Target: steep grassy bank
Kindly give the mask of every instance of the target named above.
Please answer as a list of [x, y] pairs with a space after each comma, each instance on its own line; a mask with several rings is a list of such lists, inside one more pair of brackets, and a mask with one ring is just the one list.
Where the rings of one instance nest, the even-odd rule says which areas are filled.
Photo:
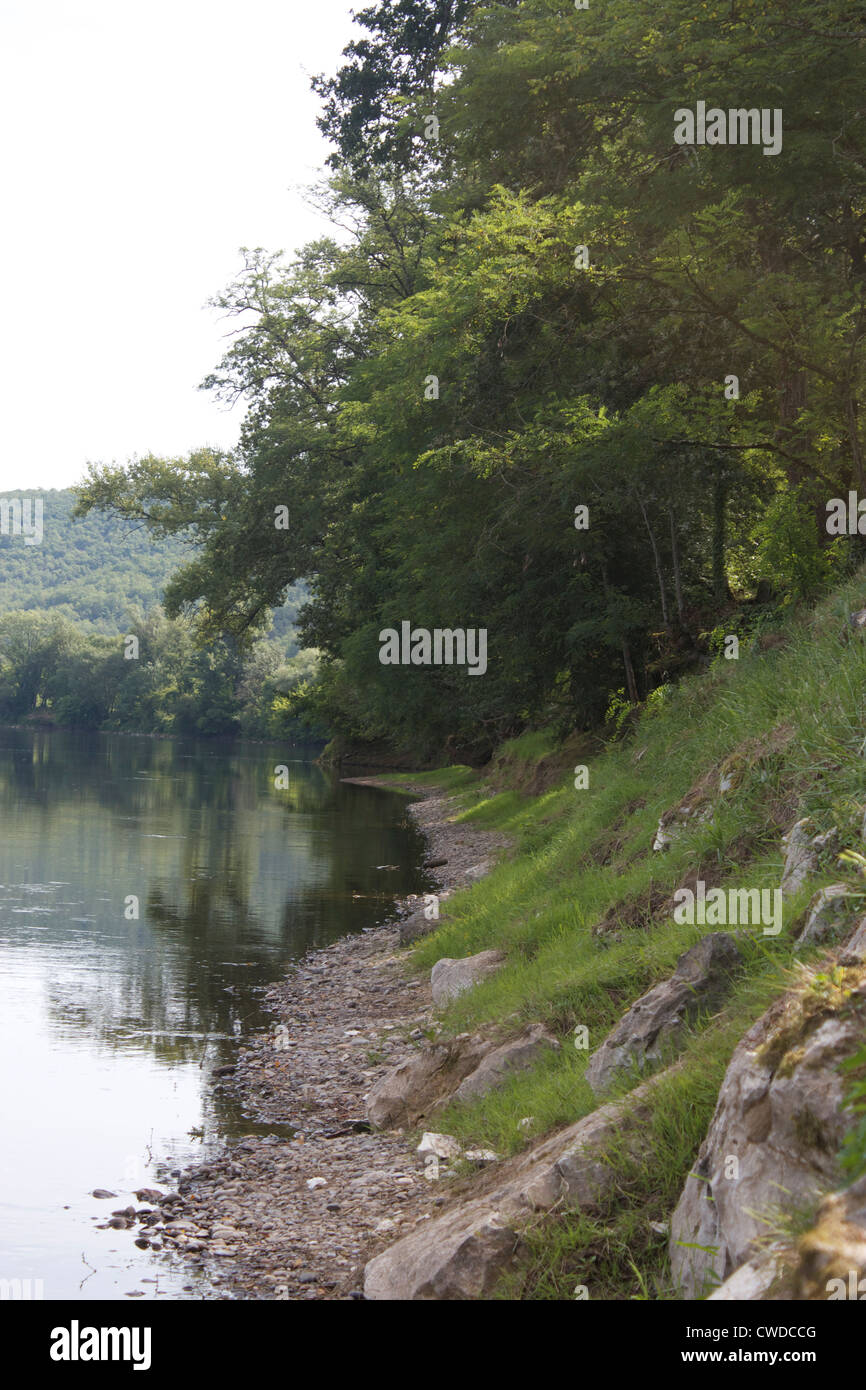
[[[812, 816], [817, 830], [838, 827], [838, 843], [808, 887], [785, 903], [782, 931], [770, 937], [753, 927], [745, 944], [746, 971], [723, 1009], [693, 1026], [681, 1065], [652, 1098], [652, 1160], [635, 1163], [624, 1150], [607, 1154], [617, 1173], [619, 1200], [604, 1220], [565, 1216], [542, 1221], [530, 1235], [532, 1259], [509, 1296], [570, 1299], [577, 1284], [591, 1284], [594, 1298], [672, 1297], [665, 1227], [707, 1127], [727, 1063], [737, 1041], [791, 977], [794, 938], [808, 899], [825, 882], [847, 880], [856, 893], [864, 884], [835, 857], [844, 848], [861, 849], [866, 794], [866, 644], [847, 627], [848, 614], [866, 605], [866, 575], [863, 571], [814, 611], [794, 616], [775, 636], [683, 683], [647, 712], [628, 740], [591, 755], [556, 754], [552, 741], [537, 733], [510, 743], [482, 776], [458, 767], [419, 777], [460, 795], [459, 820], [509, 832], [518, 849], [471, 890], [443, 903], [440, 927], [411, 951], [411, 970], [417, 974], [443, 956], [463, 956], [494, 946], [508, 953], [506, 967], [452, 1004], [443, 1019], [455, 1034], [497, 1021], [544, 1021], [564, 1043], [559, 1053], [473, 1104], [449, 1107], [436, 1125], [469, 1144], [511, 1154], [539, 1135], [580, 1118], [600, 1104], [583, 1077], [588, 1058], [629, 1005], [652, 984], [670, 974], [678, 956], [708, 929], [674, 922], [671, 898], [676, 887], [699, 878], [721, 887], [778, 889], [784, 856], [780, 838], [800, 816]], [[693, 814], [664, 854], [651, 849], [660, 818], [685, 802]], [[558, 755], [570, 761], [547, 791], [527, 793], [542, 768], [547, 781]], [[589, 765], [589, 787], [575, 790], [573, 765]], [[588, 1029], [589, 1047], [578, 1046], [580, 1027]]]

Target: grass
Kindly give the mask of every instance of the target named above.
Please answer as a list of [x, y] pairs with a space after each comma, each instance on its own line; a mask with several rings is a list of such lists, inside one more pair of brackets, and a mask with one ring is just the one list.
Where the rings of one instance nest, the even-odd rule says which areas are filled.
[[[637, 996], [670, 973], [679, 955], [707, 929], [674, 922], [670, 897], [690, 872], [724, 887], [778, 888], [784, 860], [781, 836], [799, 816], [811, 815], [817, 831], [838, 827], [840, 848], [861, 849], [866, 796], [866, 641], [842, 639], [847, 613], [866, 604], [866, 572], [862, 571], [815, 610], [791, 616], [780, 644], [764, 652], [746, 649], [738, 662], [720, 660], [701, 676], [685, 679], [659, 708], [645, 714], [628, 739], [587, 756], [566, 748], [568, 756], [590, 766], [589, 789], [575, 790], [570, 768], [538, 795], [526, 794], [538, 762], [556, 763], [556, 745], [548, 732], [530, 732], [501, 749], [493, 766], [479, 774], [460, 767], [411, 778], [454, 795], [458, 820], [510, 834], [517, 846], [488, 877], [444, 904], [440, 927], [412, 950], [411, 971], [427, 970], [443, 955], [460, 957], [494, 946], [507, 952], [505, 968], [453, 1003], [443, 1017], [445, 1030], [457, 1033], [504, 1022], [513, 1032], [523, 1022], [543, 1021], [562, 1043], [541, 1065], [471, 1105], [452, 1106], [436, 1123], [468, 1145], [511, 1154], [530, 1142], [519, 1120], [533, 1116], [532, 1139], [579, 1119], [599, 1103], [583, 1078], [589, 1055]], [[855, 865], [840, 866], [834, 853], [799, 898], [786, 904], [781, 935], [744, 941], [746, 971], [719, 1015], [698, 1021], [689, 1034], [682, 1065], [654, 1098], [650, 1159], [636, 1165], [625, 1152], [609, 1156], [619, 1175], [617, 1209], [603, 1218], [568, 1215], [542, 1221], [527, 1235], [528, 1258], [518, 1283], [520, 1298], [573, 1298], [575, 1285], [588, 1285], [591, 1298], [670, 1297], [666, 1239], [654, 1228], [668, 1220], [706, 1130], [732, 1050], [748, 1027], [786, 986], [806, 903], [817, 886], [837, 880], [862, 889]], [[713, 817], [692, 822], [664, 854], [651, 851], [659, 819], [691, 794]], [[573, 1047], [576, 1025], [589, 1028], [590, 1052]], [[718, 791], [722, 764], [734, 784], [723, 796]]]

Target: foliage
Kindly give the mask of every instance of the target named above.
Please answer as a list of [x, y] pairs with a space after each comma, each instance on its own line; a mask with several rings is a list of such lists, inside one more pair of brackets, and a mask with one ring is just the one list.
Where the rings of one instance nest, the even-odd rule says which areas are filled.
[[[345, 235], [307, 245], [290, 264], [256, 250], [219, 301], [238, 331], [206, 386], [250, 405], [237, 452], [92, 469], [79, 498], [82, 513], [102, 508], [141, 521], [158, 537], [193, 532], [200, 548], [167, 589], [169, 613], [193, 612], [201, 631], [247, 644], [293, 585], [310, 580], [300, 639], [321, 653], [322, 681], [308, 699], [333, 732], [481, 761], [502, 741], [536, 724], [585, 729], [601, 720], [615, 690], [632, 706], [709, 658], [702, 636], [772, 591], [775, 603], [812, 597], [862, 553], [862, 537], [828, 543], [825, 503], [865, 484], [861, 419], [866, 353], [862, 14], [846, 0], [736, 0], [594, 0], [585, 12], [547, 0], [495, 5], [383, 0], [359, 15], [366, 36], [350, 46], [337, 77], [318, 80], [335, 171], [319, 197]], [[404, 620], [426, 628], [486, 628], [490, 662], [483, 680], [454, 667], [383, 667], [378, 634]], [[768, 156], [759, 144], [685, 146], [674, 142], [674, 111], [702, 102], [782, 111], [783, 149]], [[575, 507], [589, 507], [589, 529], [575, 527]], [[273, 526], [278, 507], [290, 509], [289, 528]], [[439, 140], [424, 137], [435, 115]]]
[[245, 656], [231, 639], [201, 644], [188, 620], [169, 620], [159, 608], [130, 617], [124, 637], [110, 636], [74, 625], [65, 617], [41, 610], [0, 614], [0, 721], [13, 722], [33, 719], [67, 726], [146, 733], [157, 732], [209, 736], [308, 737], [322, 732], [289, 697], [301, 681], [315, 680], [316, 654], [306, 652], [287, 661], [281, 644], [272, 639], [260, 639]]

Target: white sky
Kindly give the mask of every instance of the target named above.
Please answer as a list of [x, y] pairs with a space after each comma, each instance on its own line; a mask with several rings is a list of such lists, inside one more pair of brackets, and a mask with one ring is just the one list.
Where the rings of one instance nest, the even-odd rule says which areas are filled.
[[195, 387], [220, 358], [229, 324], [205, 305], [241, 268], [240, 246], [291, 251], [328, 228], [302, 197], [321, 170], [328, 150], [314, 123], [320, 105], [309, 87], [309, 74], [334, 71], [353, 30], [347, 0], [0, 0], [0, 257], [0, 489], [68, 486], [81, 478], [86, 461], [119, 462], [149, 452], [176, 455], [203, 444], [230, 446], [237, 439], [241, 410], [228, 411]]

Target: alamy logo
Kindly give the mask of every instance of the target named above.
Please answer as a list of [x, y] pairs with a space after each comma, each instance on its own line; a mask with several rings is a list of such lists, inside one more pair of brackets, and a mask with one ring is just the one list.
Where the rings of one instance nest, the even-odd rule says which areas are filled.
[[718, 925], [762, 925], [766, 936], [777, 936], [782, 927], [782, 889], [730, 889], [712, 888], [707, 892], [705, 881], [698, 879], [695, 891], [689, 888], [679, 888], [674, 894], [674, 920], [679, 924]]
[[705, 101], [698, 101], [695, 113], [689, 108], [680, 108], [674, 112], [674, 141], [680, 145], [763, 145], [764, 156], [776, 156], [782, 151], [782, 109], [734, 108], [727, 110], [712, 107], [708, 110]]
[[829, 1301], [847, 1300], [860, 1301], [866, 1300], [866, 1278], [858, 1280], [858, 1271], [848, 1270], [847, 1287], [844, 1279], [839, 1277], [830, 1279], [826, 1284], [826, 1289]]
[[380, 645], [379, 659], [382, 664], [421, 665], [467, 665], [469, 675], [483, 675], [487, 668], [487, 629], [436, 629], [412, 628], [410, 621], [402, 621], [399, 635], [395, 628], [381, 630], [379, 636]]
[[0, 1301], [17, 1301], [40, 1300], [44, 1299], [44, 1281], [40, 1279], [0, 1278]]
[[16, 536], [23, 535], [25, 545], [41, 544], [43, 537], [43, 498], [0, 498], [0, 534]]
[[51, 1333], [50, 1358], [55, 1361], [119, 1361], [133, 1362], [133, 1370], [148, 1370], [151, 1365], [151, 1327], [110, 1327], [80, 1326], [78, 1320], [72, 1320], [69, 1327], [55, 1327]]
[[857, 491], [848, 492], [847, 504], [843, 498], [832, 498], [825, 504], [827, 513], [826, 528], [828, 534], [837, 536], [846, 535], [866, 535], [866, 499], [858, 499]]

